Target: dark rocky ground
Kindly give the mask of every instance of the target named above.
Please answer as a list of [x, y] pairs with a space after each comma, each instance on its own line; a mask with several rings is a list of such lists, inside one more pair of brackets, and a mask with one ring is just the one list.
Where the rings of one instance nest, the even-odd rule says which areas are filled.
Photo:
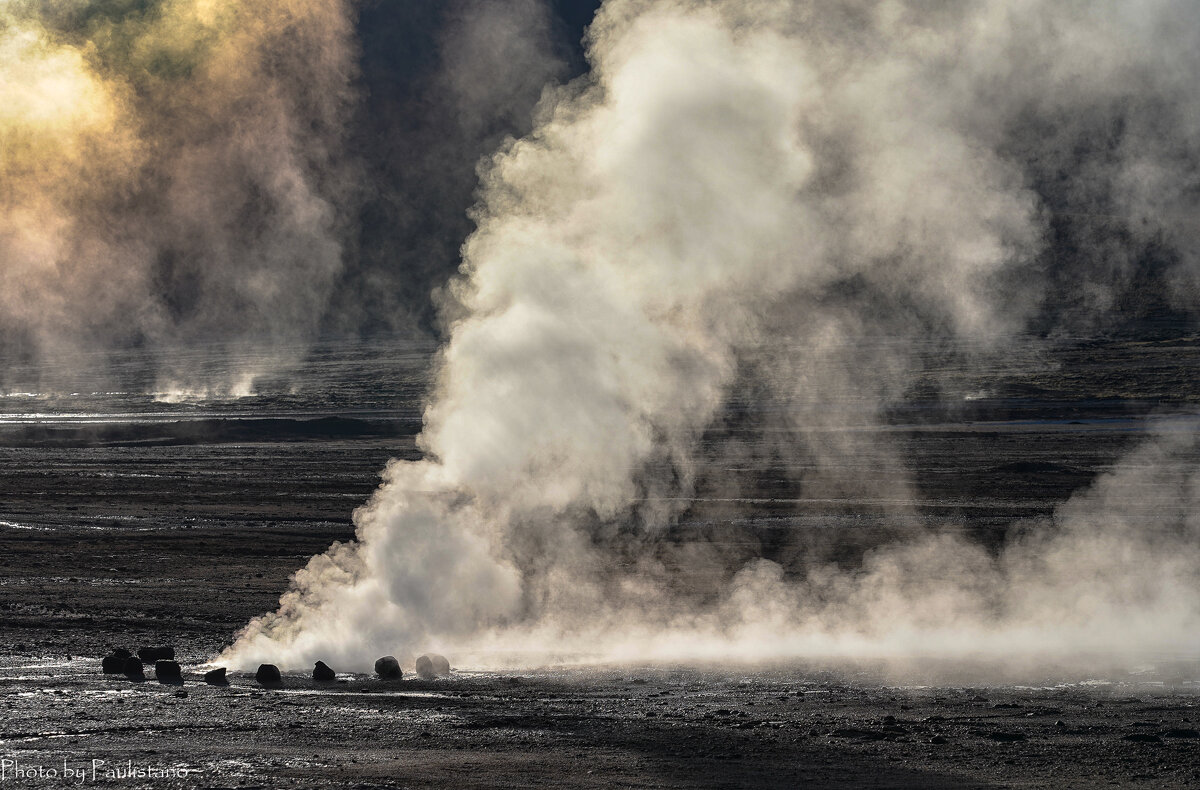
[[[333, 541], [351, 538], [350, 512], [370, 494], [388, 457], [416, 457], [410, 432], [363, 422], [352, 430], [290, 422], [276, 435], [262, 422], [205, 433], [192, 424], [129, 433], [16, 428], [0, 437], [0, 758], [31, 769], [76, 769], [104, 759], [105, 767], [188, 768], [189, 777], [105, 778], [101, 767], [94, 785], [119, 787], [524, 787], [528, 786], [731, 787], [1200, 787], [1200, 667], [1191, 656], [1162, 661], [1154, 667], [1091, 679], [1060, 672], [1013, 683], [989, 683], [987, 667], [957, 677], [936, 667], [915, 667], [904, 682], [868, 667], [802, 665], [766, 667], [608, 667], [493, 675], [460, 668], [450, 679], [385, 683], [347, 674], [330, 687], [288, 675], [281, 689], [264, 690], [250, 677], [233, 675], [229, 687], [206, 686], [198, 670], [250, 618], [273, 607], [292, 573]], [[933, 529], [965, 529], [984, 541], [999, 541], [1012, 519], [1043, 514], [1116, 460], [1142, 437], [1149, 416], [1195, 412], [1197, 344], [1185, 337], [1138, 345], [1125, 342], [1079, 346], [1061, 364], [997, 388], [1006, 397], [974, 402], [949, 420], [896, 415], [892, 429], [916, 477], [919, 511]], [[761, 521], [731, 526], [721, 508], [700, 506], [679, 528], [721, 533], [740, 551], [771, 553], [781, 544], [770, 532], [819, 522], [871, 534], [873, 522], [853, 499], [815, 505], [788, 488], [796, 470], [765, 469], [748, 485], [770, 493], [753, 507]], [[184, 669], [184, 686], [132, 682], [99, 674], [100, 658], [113, 646], [174, 645]], [[71, 779], [12, 777], [10, 764], [0, 786], [70, 787]]]
[[248, 677], [233, 677], [230, 687], [208, 687], [189, 674], [183, 687], [97, 678], [97, 660], [7, 660], [0, 681], [5, 713], [0, 751], [26, 766], [90, 766], [94, 758], [115, 765], [183, 767], [196, 772], [185, 778], [105, 781], [102, 766], [96, 785], [118, 787], [612, 787], [1100, 787], [1104, 786], [1193, 787], [1200, 781], [1200, 711], [1196, 687], [1155, 684], [1058, 685], [1039, 688], [894, 687], [868, 674], [801, 667], [749, 670], [634, 668], [532, 673], [514, 677], [463, 673], [442, 681], [385, 683], [351, 675], [322, 689], [306, 679], [288, 677], [279, 690], [264, 690]]

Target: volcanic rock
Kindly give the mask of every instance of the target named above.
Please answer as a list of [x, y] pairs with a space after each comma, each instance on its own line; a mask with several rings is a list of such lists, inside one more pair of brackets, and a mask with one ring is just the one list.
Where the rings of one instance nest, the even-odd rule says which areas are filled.
[[137, 652], [138, 658], [144, 663], [154, 663], [161, 660], [172, 660], [176, 657], [173, 647], [141, 647]]
[[155, 675], [157, 680], [161, 683], [165, 683], [182, 684], [181, 666], [173, 660], [158, 660], [155, 664]]
[[374, 668], [376, 673], [381, 679], [390, 680], [397, 680], [402, 678], [402, 673], [398, 660], [393, 656], [389, 655], [379, 658], [375, 663]]
[[102, 672], [105, 674], [122, 674], [125, 670], [125, 663], [130, 656], [120, 656], [114, 653], [102, 659]]
[[204, 679], [207, 684], [214, 685], [229, 685], [226, 676], [226, 668], [220, 667], [204, 673]]
[[430, 657], [426, 655], [422, 655], [416, 661], [415, 665], [416, 673], [421, 679], [428, 680], [432, 679], [436, 677]]
[[124, 674], [131, 680], [144, 680], [144, 672], [141, 660], [134, 657], [125, 659], [123, 670]]
[[124, 648], [114, 648], [110, 654], [111, 656], [118, 657], [123, 659], [132, 657], [132, 653], [128, 649]]
[[317, 661], [312, 674], [313, 680], [320, 682], [333, 682], [336, 678], [336, 674], [334, 670], [321, 661]]
[[281, 684], [281, 675], [277, 666], [269, 664], [261, 664], [256, 671], [256, 679], [261, 685], [268, 686], [277, 685]]
[[429, 658], [432, 664], [433, 672], [439, 676], [448, 676], [450, 673], [450, 663], [447, 658], [439, 654], [429, 654]]

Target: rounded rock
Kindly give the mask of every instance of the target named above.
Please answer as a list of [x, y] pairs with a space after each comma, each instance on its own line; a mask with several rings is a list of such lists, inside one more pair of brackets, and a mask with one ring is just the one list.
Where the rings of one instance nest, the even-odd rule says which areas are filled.
[[257, 669], [255, 677], [258, 683], [265, 686], [277, 685], [281, 684], [282, 680], [280, 671], [277, 666], [269, 664], [261, 664]]
[[374, 666], [375, 672], [381, 679], [390, 680], [397, 680], [402, 678], [402, 673], [398, 660], [393, 656], [389, 655], [380, 658], [376, 661]]
[[123, 671], [126, 676], [132, 680], [144, 680], [144, 672], [141, 660], [135, 657], [131, 657], [125, 660]]
[[428, 680], [432, 679], [436, 677], [430, 657], [426, 655], [422, 655], [416, 660], [415, 667], [416, 673], [421, 679]]
[[336, 678], [336, 672], [322, 661], [317, 661], [314, 667], [312, 674], [313, 680], [320, 682], [333, 682]]
[[204, 675], [204, 680], [207, 684], [214, 685], [229, 685], [226, 676], [226, 668], [222, 667], [208, 671]]

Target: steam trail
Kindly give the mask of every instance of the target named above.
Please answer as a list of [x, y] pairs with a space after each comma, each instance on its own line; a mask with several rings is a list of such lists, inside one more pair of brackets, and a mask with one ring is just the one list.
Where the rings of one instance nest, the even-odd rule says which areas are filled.
[[[1006, 337], [1048, 316], [1041, 291], [1073, 290], [1060, 330], [1099, 321], [1155, 251], [1169, 300], [1190, 309], [1197, 269], [1187, 246], [1196, 199], [1193, 172], [1200, 104], [1190, 79], [1198, 49], [1191, 5], [1180, 2], [779, 3], [609, 1], [590, 30], [591, 77], [545, 98], [532, 134], [499, 150], [484, 170], [482, 199], [448, 316], [453, 326], [421, 439], [426, 461], [390, 464], [378, 493], [355, 514], [359, 540], [312, 559], [274, 613], [252, 622], [222, 659], [246, 667], [262, 661], [297, 667], [318, 658], [364, 669], [377, 653], [434, 648], [487, 655], [480, 662], [503, 663], [506, 650], [532, 661], [577, 651], [599, 658], [825, 654], [881, 656], [1108, 652], [1195, 649], [1200, 600], [1194, 438], [1155, 441], [995, 556], [965, 541], [924, 533], [910, 505], [902, 452], [865, 431], [911, 385], [915, 342], [936, 340], [965, 359], [1008, 351]], [[662, 547], [657, 541], [698, 486], [715, 484], [698, 451], [701, 437], [749, 370], [797, 406], [771, 427], [787, 431], [771, 452], [807, 458], [818, 485], [873, 497], [892, 534], [852, 575], [802, 551], [792, 567], [750, 560], [709, 597], [681, 591], [680, 575], [726, 565], [715, 544]], [[840, 471], [868, 451], [876, 466], [863, 476]]]

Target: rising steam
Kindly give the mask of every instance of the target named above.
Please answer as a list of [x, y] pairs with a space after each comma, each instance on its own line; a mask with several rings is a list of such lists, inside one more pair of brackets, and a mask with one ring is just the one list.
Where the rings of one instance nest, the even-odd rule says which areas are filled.
[[[1154, 439], [1043, 522], [1020, 524], [999, 554], [920, 526], [901, 449], [868, 429], [913, 383], [917, 342], [936, 342], [965, 361], [1010, 352], [1013, 333], [1046, 320], [1046, 293], [1067, 305], [1050, 332], [1098, 323], [1153, 254], [1170, 302], [1191, 310], [1200, 273], [1194, 248], [1200, 95], [1195, 86], [1200, 29], [1187, 2], [648, 2], [609, 0], [589, 31], [590, 76], [544, 98], [533, 133], [504, 147], [484, 167], [482, 198], [446, 319], [453, 323], [421, 437], [425, 461], [390, 463], [379, 491], [356, 515], [358, 540], [312, 559], [274, 613], [252, 622], [222, 660], [300, 666], [318, 658], [362, 669], [378, 654], [432, 647], [474, 653], [481, 664], [579, 654], [595, 658], [813, 655], [1012, 654], [1196, 650], [1200, 610], [1200, 469], [1191, 428]], [[769, 455], [804, 459], [806, 490], [857, 496], [886, 523], [886, 536], [853, 571], [842, 570], [802, 536], [788, 564], [752, 558], [732, 564], [718, 543], [666, 539], [697, 493], [729, 490], [724, 460], [758, 462]], [[84, 70], [65, 85], [97, 102], [51, 144], [77, 148], [116, 116], [120, 93]], [[748, 380], [786, 411], [758, 419], [754, 442], [714, 433], [719, 416]], [[135, 136], [109, 156], [140, 157]], [[77, 64], [79, 55], [50, 51], [43, 56]]]
[[84, 353], [137, 344], [159, 356], [162, 388], [243, 388], [261, 370], [234, 370], [221, 382], [190, 368], [182, 351], [199, 342], [218, 344], [234, 352], [253, 343], [265, 358], [285, 354], [286, 343], [311, 337], [342, 261], [337, 201], [345, 196], [350, 172], [341, 151], [354, 57], [349, 10], [344, 2], [185, 0], [122, 4], [74, 0], [44, 4], [6, 0], [0, 4], [0, 178], [5, 186], [0, 194], [0, 329], [7, 357], [81, 364]]

